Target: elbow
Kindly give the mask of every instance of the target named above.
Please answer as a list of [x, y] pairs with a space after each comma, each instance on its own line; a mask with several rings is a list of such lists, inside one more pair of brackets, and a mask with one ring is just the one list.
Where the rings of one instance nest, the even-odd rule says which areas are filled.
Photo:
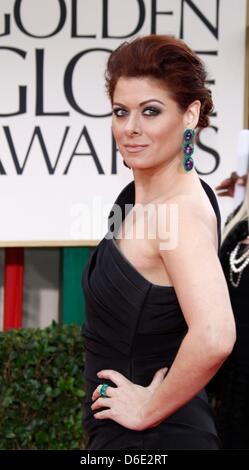
[[200, 350], [202, 351], [201, 357], [205, 358], [206, 362], [207, 360], [209, 364], [219, 364], [225, 361], [227, 357], [232, 353], [236, 339], [236, 333], [235, 324], [233, 320], [224, 326], [218, 327], [214, 325], [210, 325], [206, 328], [205, 333], [199, 331], [198, 337], [200, 346]]
[[220, 334], [216, 333], [215, 337], [209, 346], [213, 356], [217, 359], [218, 362], [222, 361], [222, 362], [232, 353], [236, 340], [236, 331], [235, 324], [233, 324], [228, 327], [224, 328]]
[[229, 338], [223, 339], [220, 343], [219, 347], [217, 349], [218, 355], [221, 359], [225, 360], [232, 352], [236, 341], [236, 333], [233, 337], [232, 334]]

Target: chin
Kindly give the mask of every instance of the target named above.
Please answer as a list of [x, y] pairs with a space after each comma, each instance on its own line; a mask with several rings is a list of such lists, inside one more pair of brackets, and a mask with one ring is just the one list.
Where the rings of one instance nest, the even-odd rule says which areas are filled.
[[142, 158], [138, 156], [133, 157], [126, 155], [124, 155], [123, 158], [123, 163], [125, 162], [130, 168], [131, 169], [135, 170], [136, 169], [140, 169], [142, 170], [151, 168], [156, 165], [148, 161], [148, 159]]
[[146, 170], [153, 169], [154, 165], [152, 165], [147, 163], [143, 163], [139, 162], [141, 163], [131, 163], [133, 164], [128, 163], [129, 167], [133, 170]]

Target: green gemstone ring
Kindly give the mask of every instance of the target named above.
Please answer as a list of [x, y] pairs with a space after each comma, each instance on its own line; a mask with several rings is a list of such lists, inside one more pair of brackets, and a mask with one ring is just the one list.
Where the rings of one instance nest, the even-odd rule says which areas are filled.
[[100, 396], [105, 398], [106, 397], [105, 392], [108, 386], [108, 384], [104, 383], [103, 383], [100, 389]]

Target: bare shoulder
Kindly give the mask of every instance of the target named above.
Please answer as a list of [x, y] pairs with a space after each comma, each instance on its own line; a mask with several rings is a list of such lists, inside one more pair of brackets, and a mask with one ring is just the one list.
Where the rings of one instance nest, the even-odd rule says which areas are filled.
[[[217, 238], [217, 221], [216, 216], [210, 202], [200, 193], [199, 195], [193, 194], [185, 195], [181, 194], [169, 199], [165, 204], [167, 208], [167, 228], [169, 237], [172, 239], [171, 248], [173, 248], [177, 251], [184, 249], [188, 246], [197, 244], [204, 247], [207, 245], [213, 246], [216, 251], [218, 242]], [[165, 226], [165, 218], [159, 216], [159, 234], [163, 232], [163, 226]], [[161, 241], [159, 237], [159, 242]]]
[[[215, 227], [215, 215], [209, 210], [209, 206], [205, 207], [205, 203], [192, 195], [188, 196], [181, 196], [172, 199], [167, 203], [176, 205], [178, 215], [176, 220], [178, 235], [177, 242], [173, 248], [166, 246], [158, 251], [174, 287], [185, 318], [189, 326], [200, 322], [208, 328], [221, 322], [223, 328], [225, 319], [231, 317], [231, 307], [227, 288], [224, 276], [217, 254], [214, 231], [217, 231]], [[173, 230], [177, 230], [174, 226]]]

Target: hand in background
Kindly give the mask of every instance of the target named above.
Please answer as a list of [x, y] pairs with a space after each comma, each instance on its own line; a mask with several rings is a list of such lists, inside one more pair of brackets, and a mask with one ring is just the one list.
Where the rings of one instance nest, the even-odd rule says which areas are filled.
[[229, 178], [226, 179], [221, 182], [215, 189], [217, 191], [217, 195], [223, 197], [225, 196], [234, 197], [235, 185], [237, 183], [245, 187], [247, 179], [247, 174], [240, 176], [235, 172], [232, 172]]

